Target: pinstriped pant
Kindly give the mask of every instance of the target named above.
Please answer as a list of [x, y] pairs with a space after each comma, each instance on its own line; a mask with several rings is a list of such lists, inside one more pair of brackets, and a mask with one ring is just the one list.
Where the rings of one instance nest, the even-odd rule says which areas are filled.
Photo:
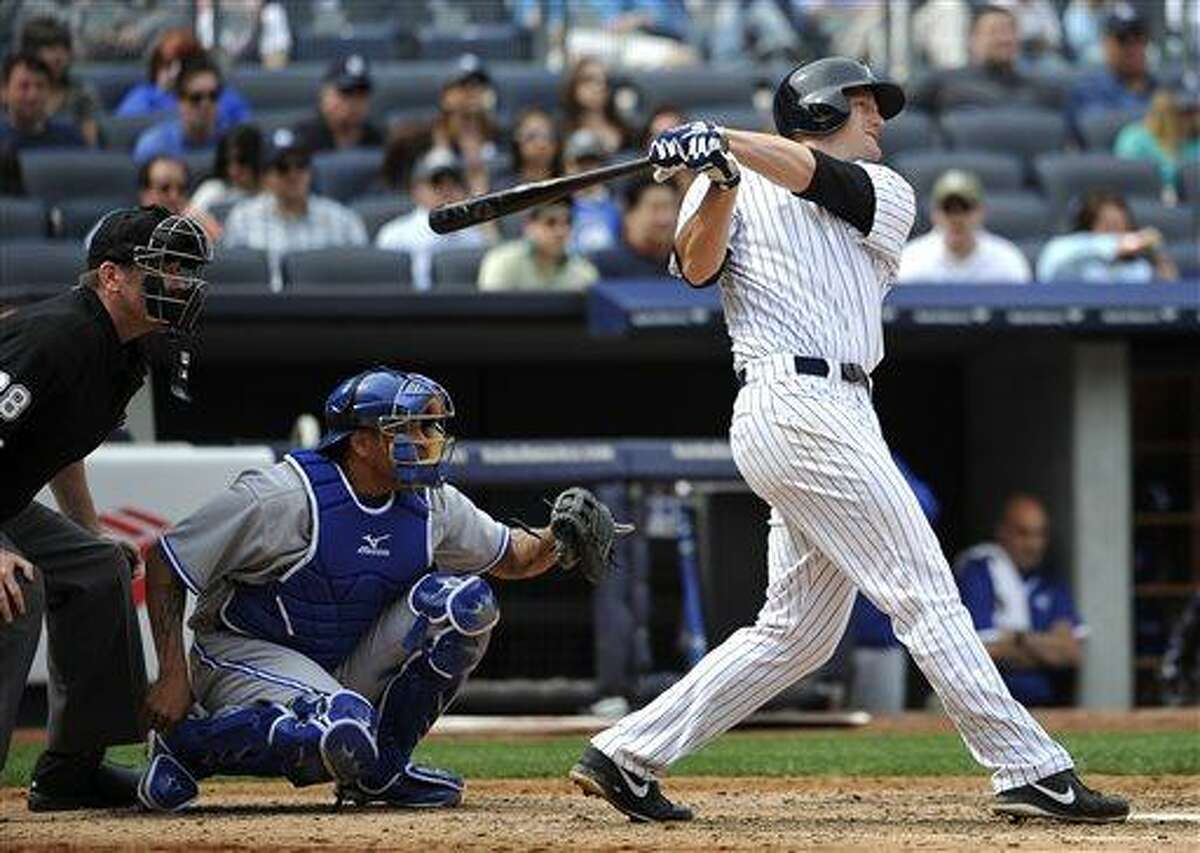
[[738, 469], [751, 488], [772, 507], [768, 544], [768, 583], [765, 602], [754, 625], [739, 629], [658, 699], [593, 738], [593, 745], [633, 771], [659, 772], [746, 717], [771, 697], [819, 667], [832, 654], [848, 622], [856, 588], [892, 619], [894, 630], [937, 693], [975, 759], [992, 771], [993, 788], [1001, 792], [1073, 766], [1070, 757], [1010, 694], [977, 635], [934, 534], [886, 446], [867, 389], [835, 379], [797, 375], [790, 368], [791, 357], [772, 356], [748, 365], [748, 382], [737, 397], [731, 429], [731, 446]]

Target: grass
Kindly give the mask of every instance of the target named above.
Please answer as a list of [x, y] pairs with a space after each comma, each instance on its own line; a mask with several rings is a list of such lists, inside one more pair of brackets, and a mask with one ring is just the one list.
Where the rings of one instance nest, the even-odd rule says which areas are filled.
[[[785, 733], [731, 733], [676, 765], [673, 775], [725, 775], [798, 776], [821, 775], [925, 776], [982, 773], [955, 734], [883, 734], [867, 732], [804, 731]], [[450, 768], [470, 778], [529, 778], [563, 776], [584, 748], [586, 739], [581, 736], [542, 738], [439, 738], [420, 745], [416, 757], [421, 762]], [[1173, 732], [1097, 732], [1064, 735], [1061, 740], [1074, 756], [1082, 773], [1200, 775], [1200, 739], [1193, 730]], [[0, 787], [26, 784], [40, 745], [14, 742], [0, 780]], [[118, 747], [109, 752], [111, 759], [133, 766], [145, 763], [141, 747]]]

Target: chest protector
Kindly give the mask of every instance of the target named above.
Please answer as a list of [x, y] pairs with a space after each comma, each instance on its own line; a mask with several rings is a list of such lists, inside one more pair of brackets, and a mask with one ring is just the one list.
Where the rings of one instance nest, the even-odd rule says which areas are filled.
[[308, 552], [281, 576], [264, 585], [238, 584], [222, 610], [222, 620], [231, 630], [279, 644], [301, 652], [331, 672], [347, 658], [376, 619], [430, 569], [428, 504], [418, 492], [399, 490], [387, 505], [374, 512], [359, 505], [336, 465], [315, 451], [296, 451], [286, 458], [306, 482], [313, 522], [312, 539]]

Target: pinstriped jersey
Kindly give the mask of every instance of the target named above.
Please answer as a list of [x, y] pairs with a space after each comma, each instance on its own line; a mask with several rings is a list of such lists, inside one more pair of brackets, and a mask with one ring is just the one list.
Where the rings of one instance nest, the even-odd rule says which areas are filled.
[[[871, 371], [883, 358], [881, 308], [883, 299], [898, 269], [900, 256], [915, 216], [914, 191], [895, 171], [879, 164], [860, 162], [874, 188], [876, 200], [872, 227], [866, 235], [814, 202], [808, 201], [744, 166], [729, 232], [727, 261], [719, 280], [726, 322], [731, 339], [735, 371], [756, 358], [782, 352], [857, 363]], [[685, 197], [678, 218], [677, 235], [701, 204], [710, 182], [699, 174]], [[671, 273], [680, 275], [676, 260], [672, 258]]]

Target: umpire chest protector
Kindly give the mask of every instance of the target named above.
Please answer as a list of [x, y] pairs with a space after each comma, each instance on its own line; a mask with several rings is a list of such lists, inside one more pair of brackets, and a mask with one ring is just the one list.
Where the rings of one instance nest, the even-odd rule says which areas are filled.
[[376, 619], [430, 569], [429, 506], [418, 491], [398, 490], [386, 505], [376, 509], [360, 505], [338, 467], [318, 452], [298, 451], [286, 457], [305, 482], [312, 515], [312, 539], [308, 552], [281, 576], [265, 585], [240, 584], [222, 609], [222, 621], [233, 630], [295, 649], [332, 671], [347, 658]]

